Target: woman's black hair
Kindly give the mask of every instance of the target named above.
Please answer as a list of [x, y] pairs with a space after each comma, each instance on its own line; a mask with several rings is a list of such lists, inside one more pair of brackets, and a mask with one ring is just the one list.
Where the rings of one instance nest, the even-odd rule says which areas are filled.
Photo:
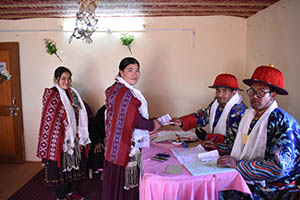
[[[136, 58], [130, 57], [126, 57], [122, 59], [119, 65], [119, 71], [122, 71], [130, 64], [137, 64], [138, 66], [138, 68], [140, 68], [140, 64], [139, 64], [138, 60], [134, 59]], [[121, 77], [120, 72], [118, 73], [119, 77], [120, 75]]]
[[59, 66], [55, 71], [54, 74], [54, 78], [56, 81], [59, 77], [60, 79], [60, 77], [64, 72], [68, 72], [70, 75], [71, 77], [72, 75], [71, 71], [67, 68], [63, 66]]

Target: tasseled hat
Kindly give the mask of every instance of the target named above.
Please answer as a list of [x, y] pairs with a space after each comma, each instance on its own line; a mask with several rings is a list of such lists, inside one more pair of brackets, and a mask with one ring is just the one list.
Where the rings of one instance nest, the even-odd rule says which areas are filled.
[[277, 94], [284, 95], [288, 95], [288, 93], [284, 88], [284, 79], [283, 75], [281, 71], [275, 68], [274, 68], [272, 64], [268, 65], [270, 66], [260, 66], [256, 68], [251, 78], [252, 79], [246, 79], [242, 81], [247, 85], [250, 86], [254, 83], [262, 83], [268, 85], [269, 87], [277, 92]]
[[242, 89], [240, 89], [238, 85], [238, 81], [236, 77], [234, 75], [226, 73], [222, 73], [224, 74], [219, 74], [216, 78], [213, 85], [211, 86], [209, 86], [209, 88], [213, 88], [222, 87], [230, 88], [240, 90], [242, 91]]

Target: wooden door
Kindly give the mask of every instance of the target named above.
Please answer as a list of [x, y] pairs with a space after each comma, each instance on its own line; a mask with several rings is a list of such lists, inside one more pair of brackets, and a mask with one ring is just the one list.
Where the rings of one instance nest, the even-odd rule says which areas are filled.
[[0, 43], [0, 61], [6, 65], [6, 68], [12, 76], [10, 80], [4, 80], [0, 85], [0, 162], [10, 162], [15, 163], [24, 162], [24, 144], [22, 115], [21, 98], [20, 76], [19, 59], [19, 44], [16, 42], [9, 42], [5, 43]]

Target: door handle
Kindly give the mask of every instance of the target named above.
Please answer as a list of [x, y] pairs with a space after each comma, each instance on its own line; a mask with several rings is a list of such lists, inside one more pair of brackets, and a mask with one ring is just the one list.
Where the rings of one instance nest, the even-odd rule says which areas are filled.
[[13, 111], [16, 111], [20, 110], [19, 107], [8, 107], [10, 108], [6, 108], [5, 110], [9, 110], [10, 111], [9, 116], [17, 116], [17, 113]]
[[13, 97], [12, 99], [12, 103], [15, 108], [16, 106], [16, 97]]

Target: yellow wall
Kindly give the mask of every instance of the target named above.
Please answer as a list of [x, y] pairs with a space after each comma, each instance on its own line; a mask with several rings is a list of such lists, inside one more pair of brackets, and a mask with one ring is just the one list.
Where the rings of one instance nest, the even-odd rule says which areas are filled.
[[246, 77], [250, 77], [256, 66], [263, 65], [274, 64], [275, 67], [281, 70], [285, 78], [285, 88], [289, 91], [289, 96], [278, 96], [278, 102], [280, 106], [291, 114], [299, 121], [300, 119], [300, 111], [299, 107], [300, 97], [299, 93], [300, 71], [300, 26], [299, 22], [300, 18], [300, 0], [282, 0], [251, 17], [247, 21], [247, 45], [246, 58], [247, 62], [246, 69]]

